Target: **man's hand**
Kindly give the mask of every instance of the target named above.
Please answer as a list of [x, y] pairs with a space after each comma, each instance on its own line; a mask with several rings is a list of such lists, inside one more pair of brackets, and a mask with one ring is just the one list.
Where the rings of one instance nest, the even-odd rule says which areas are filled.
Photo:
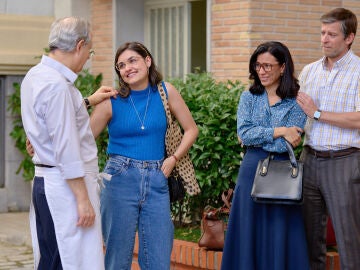
[[118, 91], [112, 87], [105, 86], [101, 86], [97, 91], [90, 96], [88, 98], [90, 105], [92, 106], [96, 105], [106, 99], [110, 98], [111, 96], [115, 98], [117, 97]]
[[77, 226], [85, 227], [89, 227], [93, 225], [95, 220], [95, 216], [96, 216], [93, 208], [91, 203], [88, 198], [87, 200], [82, 201], [78, 201], [77, 204], [78, 216], [79, 216], [77, 224]]
[[315, 112], [318, 108], [315, 104], [311, 97], [307, 94], [303, 92], [299, 92], [297, 97], [296, 100], [299, 105], [307, 116], [311, 118], [314, 118], [314, 114]]
[[78, 217], [77, 226], [85, 227], [89, 227], [93, 225], [95, 220], [95, 212], [91, 203], [89, 199], [87, 189], [83, 178], [81, 176], [80, 178], [70, 179], [66, 180], [75, 196], [77, 204]]
[[28, 154], [32, 157], [34, 156], [34, 150], [28, 138], [26, 138], [26, 150]]

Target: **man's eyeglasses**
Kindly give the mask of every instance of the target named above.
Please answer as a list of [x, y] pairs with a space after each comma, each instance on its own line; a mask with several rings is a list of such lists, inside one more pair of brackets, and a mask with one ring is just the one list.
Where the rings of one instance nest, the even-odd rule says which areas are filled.
[[276, 65], [278, 65], [278, 63], [275, 64], [265, 63], [262, 64], [258, 62], [257, 61], [254, 65], [255, 70], [258, 72], [259, 72], [262, 67], [265, 72], [269, 72], [271, 71], [273, 66]]

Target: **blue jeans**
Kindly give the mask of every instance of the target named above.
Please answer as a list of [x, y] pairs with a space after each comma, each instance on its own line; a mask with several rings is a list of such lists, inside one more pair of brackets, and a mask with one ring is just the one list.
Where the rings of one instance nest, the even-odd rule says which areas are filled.
[[104, 172], [112, 176], [109, 180], [103, 180], [103, 187], [101, 193], [101, 212], [103, 236], [106, 247], [105, 262], [105, 268], [108, 270], [127, 270], [131, 268], [136, 231], [138, 229], [139, 245], [139, 263], [142, 270], [170, 270], [170, 259], [173, 241], [173, 237], [174, 229], [170, 213], [170, 204], [167, 180], [161, 170], [162, 161], [144, 161], [136, 160], [117, 155], [111, 155], [106, 165]]

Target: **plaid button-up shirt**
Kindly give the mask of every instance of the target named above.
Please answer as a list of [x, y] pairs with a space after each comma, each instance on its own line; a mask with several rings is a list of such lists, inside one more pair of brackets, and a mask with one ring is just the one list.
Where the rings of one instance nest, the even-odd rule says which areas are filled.
[[[351, 112], [360, 111], [360, 58], [354, 54], [350, 49], [349, 52], [336, 62], [331, 70], [327, 69], [325, 57], [304, 67], [299, 76], [300, 90], [310, 95], [320, 110], [334, 112]], [[342, 128], [312, 119], [308, 118], [305, 128], [305, 140], [304, 145], [308, 145], [317, 150], [323, 151], [330, 150], [340, 150], [345, 148], [354, 147], [360, 148], [360, 135], [359, 130]]]

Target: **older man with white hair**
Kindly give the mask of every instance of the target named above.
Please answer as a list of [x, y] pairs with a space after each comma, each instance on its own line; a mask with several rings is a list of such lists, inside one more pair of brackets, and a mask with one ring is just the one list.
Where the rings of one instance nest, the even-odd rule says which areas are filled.
[[98, 161], [96, 144], [90, 127], [89, 116], [86, 108], [118, 93], [112, 88], [103, 86], [87, 99], [83, 99], [80, 92], [74, 85], [77, 76], [92, 53], [92, 46], [90, 26], [86, 20], [75, 17], [69, 17], [56, 20], [52, 25], [49, 37], [49, 56], [44, 55], [39, 64], [29, 70], [21, 85], [21, 109], [24, 128], [34, 150], [33, 160], [35, 167], [30, 215], [31, 230], [34, 250], [35, 269], [74, 269], [79, 270], [104, 269], [99, 203], [97, 188]]

